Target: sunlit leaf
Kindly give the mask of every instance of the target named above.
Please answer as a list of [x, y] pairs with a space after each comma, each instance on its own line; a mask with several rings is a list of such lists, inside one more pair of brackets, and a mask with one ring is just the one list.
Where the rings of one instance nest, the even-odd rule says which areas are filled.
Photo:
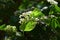
[[20, 30], [23, 31], [30, 31], [34, 29], [36, 24], [36, 22], [30, 21], [26, 23], [24, 23], [24, 24], [20, 26]]
[[27, 23], [24, 31], [30, 31], [34, 29], [36, 24], [36, 22], [31, 21]]
[[4, 29], [6, 25], [4, 24], [0, 26], [0, 30], [4, 30]]
[[44, 15], [39, 9], [35, 8], [32, 13], [31, 15], [35, 17], [40, 17]]

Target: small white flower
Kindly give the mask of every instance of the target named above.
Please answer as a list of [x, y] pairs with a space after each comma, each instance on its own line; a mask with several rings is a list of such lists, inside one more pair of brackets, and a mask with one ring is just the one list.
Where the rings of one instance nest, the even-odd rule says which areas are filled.
[[21, 18], [20, 21], [24, 21], [24, 18]]
[[20, 18], [24, 15], [20, 15], [19, 18]]
[[34, 20], [36, 18], [32, 17], [30, 17]]
[[49, 4], [53, 4], [57, 5], [59, 3], [56, 1], [52, 0], [46, 0], [51, 3]]
[[26, 15], [30, 15], [32, 12], [33, 11], [30, 11], [26, 12]]
[[41, 24], [46, 24], [43, 22], [41, 22]]
[[15, 26], [12, 27], [14, 33], [15, 31], [16, 33], [16, 29], [17, 30]]
[[26, 16], [26, 13], [22, 13], [23, 16]]
[[19, 23], [22, 23], [20, 20]]
[[46, 16], [44, 16], [44, 19], [48, 19], [48, 17]]
[[49, 8], [46, 6], [42, 8], [41, 11], [44, 11], [42, 10]]
[[34, 19], [37, 21], [39, 21], [39, 19], [37, 18]]
[[31, 7], [34, 8], [34, 7], [35, 6]]
[[56, 16], [52, 15], [51, 14], [51, 18]]
[[20, 32], [16, 32], [16, 36], [22, 36]]
[[48, 17], [46, 16], [44, 16], [39, 19], [48, 19]]
[[32, 13], [32, 11], [28, 11], [28, 13]]
[[54, 4], [58, 4], [58, 2], [54, 1]]
[[28, 21], [29, 20], [29, 16], [27, 16], [24, 18]]
[[49, 7], [46, 6], [44, 7], [43, 8], [43, 9], [47, 9]]
[[15, 25], [14, 27], [13, 25], [13, 29], [16, 29]]
[[53, 2], [55, 0], [46, 0], [49, 2]]
[[34, 18], [33, 16], [32, 19]]
[[26, 15], [30, 15], [30, 13], [26, 12]]
[[40, 10], [43, 11], [43, 9]]
[[6, 29], [10, 30], [11, 26], [10, 25], [6, 25], [8, 26], [4, 29]]

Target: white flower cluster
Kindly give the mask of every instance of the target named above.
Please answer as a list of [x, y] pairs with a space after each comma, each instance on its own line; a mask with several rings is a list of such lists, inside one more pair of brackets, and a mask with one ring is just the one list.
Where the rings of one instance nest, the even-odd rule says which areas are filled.
[[10, 31], [15, 32], [16, 32], [16, 26], [14, 26], [6, 25], [8, 26], [4, 29], [8, 32], [12, 32]]
[[19, 16], [20, 20], [19, 23], [21, 23], [25, 21], [28, 21], [29, 20], [29, 16], [32, 12], [33, 11], [29, 11], [27, 12], [21, 13], [23, 14]]
[[53, 0], [46, 0], [51, 3], [49, 4], [52, 4], [57, 5], [59, 3], [57, 1]]
[[23, 14], [19, 16], [20, 20], [19, 22], [20, 24], [26, 21], [33, 20], [37, 22], [38, 20], [39, 22], [39, 18], [35, 18], [35, 17], [29, 15], [33, 12], [31, 11], [27, 11], [29, 12], [21, 13]]

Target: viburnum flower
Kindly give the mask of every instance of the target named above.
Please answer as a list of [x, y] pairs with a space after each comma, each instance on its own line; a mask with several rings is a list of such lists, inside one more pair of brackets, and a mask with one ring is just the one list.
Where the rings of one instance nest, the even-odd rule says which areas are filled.
[[49, 2], [55, 1], [53, 0], [46, 0]]
[[[19, 17], [20, 19], [19, 23], [21, 23], [25, 21], [28, 21], [29, 19], [29, 17], [32, 12], [33, 11], [30, 11], [22, 13]], [[22, 17], [23, 17], [23, 18], [22, 19]]]
[[59, 3], [57, 1], [53, 0], [46, 0], [51, 3], [49, 4], [52, 4], [57, 5]]
[[48, 8], [47, 6], [46, 6], [42, 8], [41, 11], [42, 11]]
[[16, 26], [7, 25], [5, 29], [7, 32], [16, 32], [17, 28], [16, 30]]
[[21, 18], [20, 21], [24, 21], [24, 18]]
[[37, 21], [39, 21], [39, 19], [37, 18], [34, 19]]
[[19, 18], [20, 18], [24, 15], [20, 15]]

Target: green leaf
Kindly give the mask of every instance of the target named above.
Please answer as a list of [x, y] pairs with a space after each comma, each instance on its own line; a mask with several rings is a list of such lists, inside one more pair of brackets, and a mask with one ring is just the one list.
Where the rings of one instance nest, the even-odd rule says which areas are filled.
[[24, 4], [21, 4], [18, 9], [20, 10], [24, 10], [25, 8]]
[[56, 19], [52, 19], [51, 23], [51, 27], [56, 28], [58, 27], [58, 24]]
[[24, 31], [25, 27], [27, 23], [22, 23], [20, 26], [20, 30], [23, 31]]
[[35, 8], [32, 13], [31, 15], [35, 17], [40, 17], [44, 15], [39, 9]]
[[30, 31], [34, 29], [36, 24], [36, 22], [31, 21], [27, 23], [24, 31]]
[[30, 22], [24, 23], [20, 26], [20, 30], [25, 31], [30, 31], [34, 29], [36, 24], [36, 22], [32, 21], [28, 21]]
[[54, 7], [56, 12], [60, 12], [60, 6], [59, 8], [56, 4], [55, 7]]
[[0, 26], [0, 30], [4, 30], [4, 29], [6, 25], [4, 24]]
[[51, 10], [50, 9], [49, 15], [53, 15], [51, 14], [55, 13]]

